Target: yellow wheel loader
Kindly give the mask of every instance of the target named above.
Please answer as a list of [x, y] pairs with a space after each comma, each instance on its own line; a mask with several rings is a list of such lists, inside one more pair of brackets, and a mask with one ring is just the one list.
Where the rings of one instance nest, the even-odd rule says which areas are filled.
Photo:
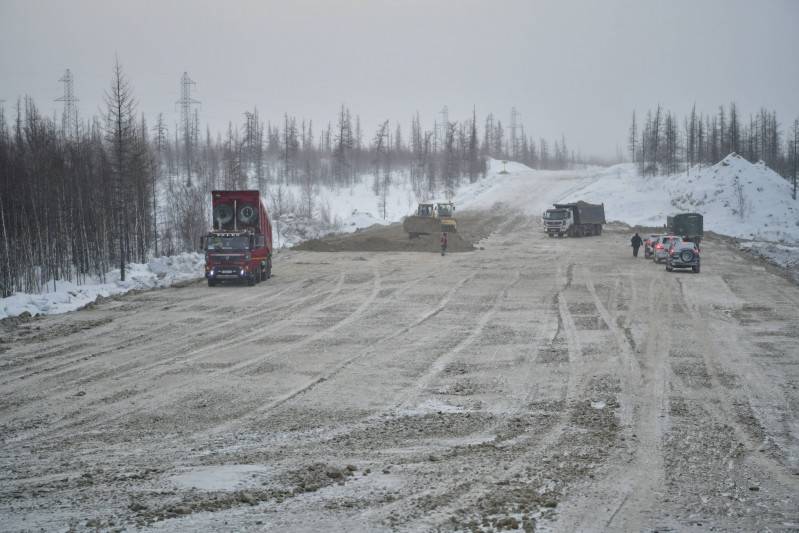
[[409, 238], [415, 238], [421, 235], [425, 235], [434, 234], [442, 232], [456, 232], [456, 222], [453, 216], [455, 206], [451, 203], [420, 203], [415, 214], [406, 217], [403, 222], [403, 230], [408, 234]]

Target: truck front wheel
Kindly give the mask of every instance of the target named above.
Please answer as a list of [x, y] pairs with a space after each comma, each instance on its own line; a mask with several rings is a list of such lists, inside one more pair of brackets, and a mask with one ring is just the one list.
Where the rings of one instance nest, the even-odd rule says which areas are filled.
[[216, 285], [216, 281], [215, 280], [207, 279], [208, 287], [214, 287]]

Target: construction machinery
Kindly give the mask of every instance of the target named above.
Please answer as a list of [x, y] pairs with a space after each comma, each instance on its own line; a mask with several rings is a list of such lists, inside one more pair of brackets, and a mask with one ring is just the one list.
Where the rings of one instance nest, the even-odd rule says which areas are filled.
[[605, 222], [604, 204], [592, 204], [582, 201], [574, 203], [554, 204], [554, 209], [549, 209], [544, 212], [543, 217], [544, 229], [550, 237], [558, 236], [581, 237], [595, 235], [601, 235], [602, 227]]
[[403, 222], [403, 230], [408, 234], [409, 238], [415, 238], [421, 235], [426, 235], [444, 232], [457, 232], [457, 224], [454, 215], [455, 205], [451, 202], [441, 202], [435, 203], [432, 202], [428, 203], [420, 203], [417, 208], [416, 213], [405, 218]]
[[457, 232], [457, 223], [454, 217], [455, 205], [451, 202], [441, 202], [436, 204], [437, 212], [440, 222], [441, 232], [453, 233]]

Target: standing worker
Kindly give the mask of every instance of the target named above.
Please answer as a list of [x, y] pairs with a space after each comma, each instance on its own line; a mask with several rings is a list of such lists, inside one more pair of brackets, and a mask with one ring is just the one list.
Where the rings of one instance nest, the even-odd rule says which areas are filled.
[[441, 255], [444, 256], [447, 248], [447, 237], [448, 237], [446, 232], [442, 232], [440, 241], [441, 249]]
[[642, 240], [638, 233], [636, 232], [634, 236], [633, 236], [631, 240], [631, 244], [633, 248], [633, 257], [637, 257], [638, 255], [638, 251], [642, 244]]

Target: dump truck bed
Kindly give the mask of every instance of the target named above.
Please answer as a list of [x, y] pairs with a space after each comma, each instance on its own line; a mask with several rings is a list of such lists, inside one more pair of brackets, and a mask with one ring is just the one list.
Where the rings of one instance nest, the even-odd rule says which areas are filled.
[[604, 204], [592, 204], [581, 201], [574, 203], [554, 204], [555, 209], [568, 209], [572, 211], [575, 219], [576, 224], [606, 224], [604, 208]]

